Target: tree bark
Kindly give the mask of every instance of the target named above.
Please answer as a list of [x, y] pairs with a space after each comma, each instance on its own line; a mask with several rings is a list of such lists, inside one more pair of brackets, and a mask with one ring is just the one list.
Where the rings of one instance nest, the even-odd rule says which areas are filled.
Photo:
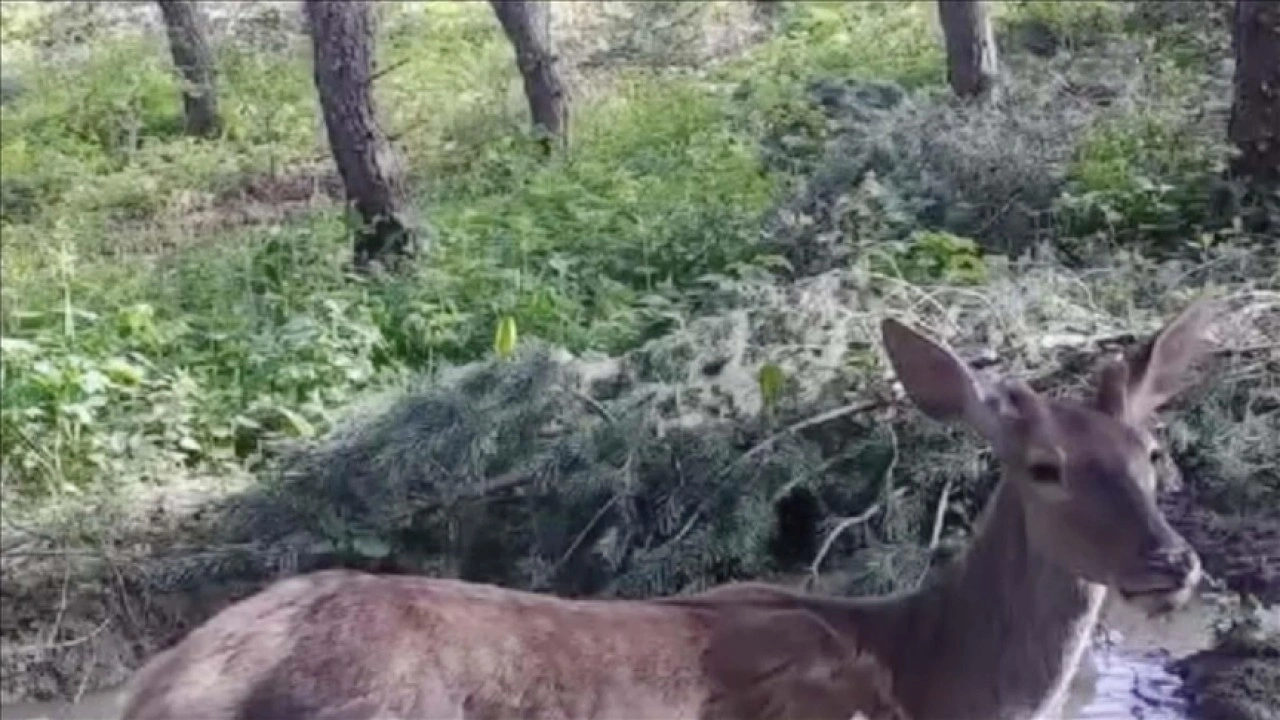
[[1233, 40], [1235, 59], [1233, 102], [1229, 124], [1229, 136], [1240, 152], [1232, 169], [1238, 174], [1263, 182], [1280, 180], [1280, 0], [1237, 0], [1235, 7]]
[[986, 4], [983, 0], [938, 0], [938, 9], [945, 40], [949, 82], [956, 95], [965, 98], [979, 98], [987, 96], [995, 86], [997, 75], [997, 56], [995, 39]]
[[491, 5], [515, 51], [517, 67], [521, 73], [535, 131], [542, 133], [546, 139], [564, 143], [567, 135], [568, 111], [565, 87], [557, 68], [550, 37], [550, 17], [548, 4], [540, 0], [490, 0]]
[[785, 8], [783, 6], [783, 0], [753, 0], [752, 5], [753, 16], [759, 21], [767, 23], [771, 23], [779, 19]]
[[343, 182], [347, 198], [363, 221], [354, 238], [354, 261], [357, 269], [367, 269], [374, 260], [385, 263], [414, 255], [418, 252], [418, 234], [405, 219], [402, 210], [404, 203], [403, 180], [397, 158], [378, 121], [372, 91], [374, 30], [371, 4], [362, 0], [305, 0], [304, 7], [313, 45], [314, 77], [331, 151]]
[[220, 121], [218, 115], [214, 65], [196, 3], [192, 0], [156, 0], [163, 17], [173, 60], [183, 80], [182, 92], [186, 134], [198, 137], [213, 137], [220, 132]]

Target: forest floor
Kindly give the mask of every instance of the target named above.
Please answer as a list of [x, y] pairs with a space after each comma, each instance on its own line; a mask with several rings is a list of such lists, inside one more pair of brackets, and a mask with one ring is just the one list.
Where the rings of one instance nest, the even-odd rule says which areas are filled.
[[[408, 164], [432, 246], [406, 277], [358, 278], [347, 273], [348, 237], [313, 100], [306, 41], [293, 2], [209, 3], [227, 129], [217, 141], [186, 140], [162, 34], [147, 6], [79, 2], [5, 8], [0, 193], [2, 392], [0, 571], [0, 700], [67, 698], [120, 683], [143, 659], [219, 609], [284, 574], [337, 565], [444, 574], [574, 595], [633, 596], [686, 592], [731, 579], [807, 572], [820, 544], [841, 519], [877, 510], [833, 543], [823, 568], [840, 568], [839, 592], [865, 595], [910, 587], [964, 540], [995, 478], [986, 454], [971, 436], [929, 423], [892, 400], [875, 330], [880, 317], [901, 317], [944, 337], [968, 357], [1032, 377], [1050, 392], [1083, 392], [1099, 357], [1139, 340], [1196, 295], [1216, 294], [1235, 312], [1215, 333], [1223, 348], [1201, 384], [1166, 414], [1159, 431], [1175, 462], [1163, 468], [1165, 512], [1201, 554], [1215, 583], [1274, 608], [1280, 589], [1280, 212], [1223, 174], [1230, 81], [1229, 2], [1188, 3], [995, 3], [1004, 77], [998, 100], [985, 107], [954, 102], [947, 91], [933, 3], [782, 3], [767, 13], [743, 3], [564, 3], [553, 25], [575, 93], [572, 152], [546, 160], [526, 132], [524, 103], [506, 42], [482, 3], [398, 3], [386, 10], [380, 32], [379, 107]], [[1207, 717], [1275, 718], [1274, 647], [1238, 633], [1181, 666]], [[510, 318], [520, 330], [514, 358], [497, 357], [493, 328]]]

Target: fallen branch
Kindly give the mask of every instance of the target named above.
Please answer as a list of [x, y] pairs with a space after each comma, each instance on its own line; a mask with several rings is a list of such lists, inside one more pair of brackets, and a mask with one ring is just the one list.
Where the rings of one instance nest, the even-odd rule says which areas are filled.
[[940, 541], [945, 513], [952, 488], [953, 479], [948, 478], [942, 489], [935, 512], [934, 519], [929, 545], [928, 547], [930, 551], [936, 549]]
[[573, 541], [552, 568], [553, 575], [561, 569], [577, 551], [592, 531], [618, 501], [622, 497], [620, 493], [615, 493], [608, 501], [603, 504], [578, 534]]
[[532, 474], [512, 472], [501, 475], [486, 482], [477, 490], [453, 496], [445, 500], [428, 500], [424, 497], [421, 504], [410, 506], [391, 516], [391, 520], [399, 522], [424, 512], [443, 509], [459, 503], [486, 500], [499, 493], [532, 484], [537, 477]]
[[0, 651], [0, 655], [7, 657], [26, 654], [37, 654], [53, 650], [64, 650], [81, 645], [92, 640], [104, 631], [112, 622], [111, 618], [107, 618], [90, 632], [82, 636], [70, 640], [53, 643], [43, 643], [5, 648]]
[[721, 480], [739, 464], [747, 459], [755, 456], [767, 449], [782, 438], [795, 434], [805, 429], [847, 416], [867, 412], [885, 407], [886, 403], [880, 400], [846, 405], [829, 410], [799, 421], [767, 437], [749, 449], [742, 455], [723, 469], [717, 476], [715, 482]]
[[388, 74], [410, 63], [410, 58], [404, 58], [372, 73], [367, 80], [367, 84], [371, 85]]
[[[718, 485], [740, 464], [747, 459], [755, 456], [767, 449], [779, 440], [808, 428], [843, 417], [886, 407], [886, 401], [878, 400], [856, 404], [850, 404], [832, 409], [797, 422], [765, 438], [722, 469], [712, 481], [712, 485]], [[699, 504], [681, 529], [669, 543], [673, 545], [682, 540], [692, 529], [697, 520], [705, 510], [714, 492]]]
[[859, 515], [840, 520], [824, 540], [810, 567], [809, 585], [816, 584], [820, 576], [820, 565], [839, 536], [850, 527], [867, 521], [883, 508], [889, 513], [896, 499], [905, 493], [905, 488], [892, 490], [894, 472], [899, 461], [899, 451], [897, 437], [891, 425], [887, 425], [891, 439], [892, 455], [884, 473], [882, 484], [882, 500], [875, 502]]
[[[577, 551], [582, 544], [598, 524], [605, 517], [608, 512], [623, 496], [623, 492], [615, 492], [608, 501], [603, 504], [578, 534], [570, 545], [553, 567], [552, 574], [556, 573]], [[629, 454], [621, 470], [623, 477], [630, 477], [634, 455]]]
[[71, 575], [71, 565], [69, 561], [64, 561], [64, 574], [61, 587], [60, 600], [56, 616], [52, 627], [49, 634], [48, 642], [51, 643], [57, 640], [58, 636], [61, 632], [62, 625], [69, 602], [69, 590]]
[[616, 420], [612, 414], [598, 401], [586, 394], [574, 388], [568, 387], [564, 387], [567, 391], [586, 405], [594, 412], [610, 424], [616, 424]]
[[882, 501], [887, 504], [891, 502], [892, 498], [891, 494], [893, 482], [893, 477], [900, 459], [900, 452], [897, 434], [892, 424], [886, 424], [885, 427], [888, 431], [890, 442], [891, 456], [884, 472], [884, 476], [882, 482], [881, 493]]
[[82, 557], [105, 558], [107, 554], [103, 551], [83, 548], [47, 549], [28, 549], [20, 547], [0, 551], [0, 557], [6, 558], [27, 557], [55, 557], [62, 558], [78, 556]]
[[837, 538], [849, 528], [867, 521], [880, 511], [883, 506], [877, 501], [857, 516], [842, 518], [825, 538], [823, 543], [810, 566], [810, 583], [816, 583], [820, 575], [820, 566]]

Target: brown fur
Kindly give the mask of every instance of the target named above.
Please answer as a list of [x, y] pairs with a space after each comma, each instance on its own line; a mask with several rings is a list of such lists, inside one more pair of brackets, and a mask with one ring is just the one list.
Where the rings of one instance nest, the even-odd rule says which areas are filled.
[[[1116, 587], [1153, 611], [1168, 611], [1184, 602], [1200, 573], [1194, 556], [1157, 510], [1143, 416], [1170, 395], [1165, 391], [1188, 364], [1186, 334], [1200, 331], [1204, 314], [1179, 316], [1145, 351], [1134, 377], [1109, 370], [1093, 406], [1046, 400], [1019, 383], [990, 384], [975, 377], [947, 349], [897, 324], [885, 323], [886, 347], [908, 393], [934, 418], [964, 420], [990, 439], [1005, 473], [964, 556], [925, 587], [898, 596], [854, 600], [817, 596], [759, 583], [731, 584], [698, 595], [643, 601], [572, 600], [452, 580], [328, 571], [282, 581], [223, 612], [147, 664], [135, 678], [124, 715], [127, 720], [206, 718], [210, 720], [429, 718], [623, 718], [949, 720], [1008, 720], [1036, 717], [1053, 710], [1074, 671], [1106, 587]], [[1057, 474], [1037, 480], [1032, 467], [1048, 463]]]

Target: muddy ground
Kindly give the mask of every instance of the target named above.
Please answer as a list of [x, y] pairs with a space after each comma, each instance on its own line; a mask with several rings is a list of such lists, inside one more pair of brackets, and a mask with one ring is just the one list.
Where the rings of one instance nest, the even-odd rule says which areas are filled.
[[1182, 679], [1191, 710], [1199, 720], [1277, 720], [1280, 716], [1280, 633], [1245, 628], [1237, 630], [1225, 638], [1214, 648], [1196, 653], [1175, 663], [1173, 669]]
[[[1183, 680], [1192, 711], [1199, 720], [1280, 720], [1280, 634], [1242, 625], [1226, 633], [1215, 647], [1194, 654], [1174, 664], [1173, 669]], [[1208, 574], [1231, 590], [1253, 598], [1265, 606], [1280, 607], [1280, 506], [1265, 507], [1249, 515], [1228, 517], [1197, 504], [1189, 490], [1167, 496], [1162, 503], [1171, 522], [1200, 553]]]

